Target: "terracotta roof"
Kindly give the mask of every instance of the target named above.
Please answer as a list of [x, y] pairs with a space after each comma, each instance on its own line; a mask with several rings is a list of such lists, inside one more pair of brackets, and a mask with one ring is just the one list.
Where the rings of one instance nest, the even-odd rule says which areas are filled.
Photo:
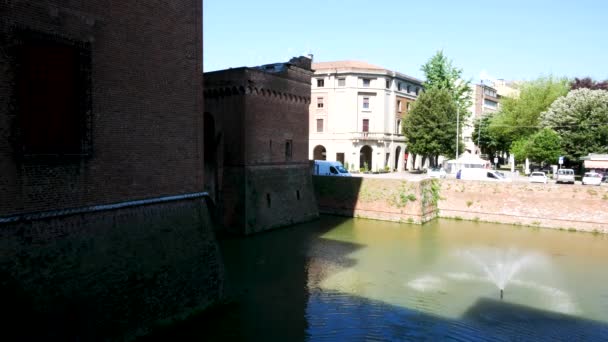
[[[316, 71], [321, 70], [334, 69], [339, 70], [350, 69], [371, 70], [375, 70], [384, 72], [389, 73], [393, 73], [393, 71], [387, 69], [376, 65], [370, 64], [366, 62], [348, 60], [346, 61], [317, 62], [312, 64], [312, 69]], [[422, 81], [416, 78], [398, 72], [394, 72], [397, 76], [417, 83], [422, 83]]]
[[361, 69], [385, 70], [385, 68], [360, 61], [334, 61], [330, 62], [318, 62], [312, 64], [312, 70], [323, 69], [342, 69], [346, 68]]

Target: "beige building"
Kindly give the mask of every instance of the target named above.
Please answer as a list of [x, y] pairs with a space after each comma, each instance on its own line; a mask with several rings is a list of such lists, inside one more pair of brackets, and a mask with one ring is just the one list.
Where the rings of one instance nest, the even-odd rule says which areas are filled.
[[422, 81], [406, 75], [364, 62], [354, 61], [315, 62], [311, 67], [315, 70], [312, 81], [310, 112], [309, 157], [316, 160], [333, 160], [342, 162], [347, 167], [357, 169], [367, 167], [373, 171], [388, 168], [392, 170], [403, 170], [411, 167], [411, 162], [408, 158], [407, 148], [402, 131], [402, 122], [422, 88]]
[[519, 97], [520, 90], [517, 87], [517, 82], [509, 82], [501, 79], [486, 81], [472, 86], [472, 104], [469, 111], [471, 115], [463, 128], [463, 138], [465, 146], [465, 150], [473, 154], [480, 154], [477, 144], [479, 138], [473, 136], [474, 126], [476, 119], [497, 111], [500, 109], [500, 99], [504, 97]]
[[479, 154], [480, 152], [477, 146], [478, 137], [473, 136], [474, 126], [476, 119], [499, 110], [500, 106], [500, 99], [504, 97], [519, 97], [520, 92], [515, 82], [508, 82], [502, 79], [484, 82], [472, 86], [472, 104], [470, 108], [471, 115], [463, 128], [463, 138], [465, 145], [465, 150], [473, 154]]
[[471, 114], [462, 129], [463, 139], [465, 146], [465, 150], [473, 154], [480, 154], [477, 144], [478, 138], [473, 136], [474, 129], [474, 125], [477, 119], [491, 113], [498, 111], [500, 105], [498, 91], [493, 87], [482, 83], [471, 86], [472, 90], [471, 96], [472, 100], [472, 104], [469, 110]]

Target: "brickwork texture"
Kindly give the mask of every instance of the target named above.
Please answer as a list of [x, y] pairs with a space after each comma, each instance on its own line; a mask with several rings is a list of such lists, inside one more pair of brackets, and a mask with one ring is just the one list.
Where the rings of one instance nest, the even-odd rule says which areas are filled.
[[[204, 189], [202, 66], [202, 2], [191, 0], [165, 1], [116, 1], [11, 0], [0, 2], [0, 166], [0, 218], [41, 211], [45, 212], [200, 192]], [[209, 305], [221, 297], [222, 279], [221, 261], [205, 202], [199, 198], [123, 209], [0, 224], [0, 294], [8, 333], [18, 340], [81, 340], [130, 339], [147, 331], [154, 323], [174, 319]], [[88, 119], [87, 142], [90, 146], [85, 156], [23, 155], [19, 140], [20, 112], [15, 105], [18, 92], [21, 37], [24, 31], [84, 46], [90, 59], [86, 72], [90, 83], [84, 114]]]
[[356, 177], [313, 176], [314, 187], [321, 213], [391, 221], [421, 224], [435, 218], [436, 212], [437, 194], [433, 192], [433, 188], [437, 187], [437, 183], [431, 180], [413, 181]]
[[314, 194], [308, 160], [308, 108], [310, 101], [310, 69], [283, 65], [281, 72], [269, 72], [253, 68], [239, 68], [205, 73], [205, 111], [214, 117], [222, 141], [218, 149], [223, 152], [218, 158], [220, 201], [224, 226], [233, 233], [249, 234], [318, 218], [318, 211]]

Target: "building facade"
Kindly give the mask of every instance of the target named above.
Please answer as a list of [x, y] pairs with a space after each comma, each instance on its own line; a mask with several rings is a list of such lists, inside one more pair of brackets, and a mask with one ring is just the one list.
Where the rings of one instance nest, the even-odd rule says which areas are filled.
[[308, 158], [308, 110], [310, 102], [311, 60], [306, 57], [298, 57], [286, 63], [270, 64], [255, 68], [237, 68], [205, 73], [205, 118], [215, 126], [216, 146], [216, 160], [207, 160], [207, 164], [216, 163], [218, 172], [206, 183], [211, 184], [216, 180], [210, 191], [215, 189], [223, 224], [232, 233], [249, 234], [313, 219], [319, 216], [313, 189]]
[[475, 129], [474, 126], [478, 119], [488, 114], [498, 111], [500, 105], [498, 92], [494, 87], [481, 83], [479, 84], [472, 85], [472, 104], [469, 111], [471, 115], [465, 123], [462, 129], [463, 139], [465, 146], [465, 152], [468, 152], [472, 154], [481, 154], [477, 145], [477, 137], [472, 136]]
[[131, 0], [116, 2], [102, 1], [17, 0], [0, 2], [0, 220], [0, 300], [11, 317], [5, 320], [5, 338], [16, 334], [18, 340], [122, 340], [146, 333], [152, 325], [210, 305], [220, 297], [222, 280], [219, 252], [204, 199], [204, 156], [202, 77], [202, 2], [190, 0], [147, 3]]
[[472, 104], [470, 108], [471, 115], [463, 128], [463, 138], [465, 145], [465, 150], [473, 154], [480, 154], [477, 144], [478, 138], [473, 136], [474, 126], [477, 119], [489, 114], [497, 112], [500, 108], [500, 99], [505, 97], [516, 98], [519, 96], [519, 90], [516, 82], [509, 82], [501, 79], [495, 80], [488, 80], [472, 86]]
[[408, 113], [422, 88], [422, 82], [412, 77], [364, 62], [350, 61], [313, 63], [314, 74], [312, 80], [310, 111], [309, 119], [310, 133], [309, 158], [316, 160], [332, 160], [339, 161], [350, 169], [358, 170], [365, 168], [374, 171], [387, 168], [391, 170], [402, 170], [413, 167], [408, 159], [407, 146], [402, 131], [403, 120]]

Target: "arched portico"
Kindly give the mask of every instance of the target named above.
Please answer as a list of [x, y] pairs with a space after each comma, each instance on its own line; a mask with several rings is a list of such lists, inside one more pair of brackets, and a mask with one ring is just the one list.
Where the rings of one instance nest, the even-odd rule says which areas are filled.
[[367, 164], [367, 169], [371, 171], [372, 165], [372, 148], [368, 145], [364, 145], [360, 150], [360, 168], [364, 168]]
[[313, 150], [313, 159], [316, 160], [326, 160], [327, 153], [325, 147], [321, 145], [317, 145]]

